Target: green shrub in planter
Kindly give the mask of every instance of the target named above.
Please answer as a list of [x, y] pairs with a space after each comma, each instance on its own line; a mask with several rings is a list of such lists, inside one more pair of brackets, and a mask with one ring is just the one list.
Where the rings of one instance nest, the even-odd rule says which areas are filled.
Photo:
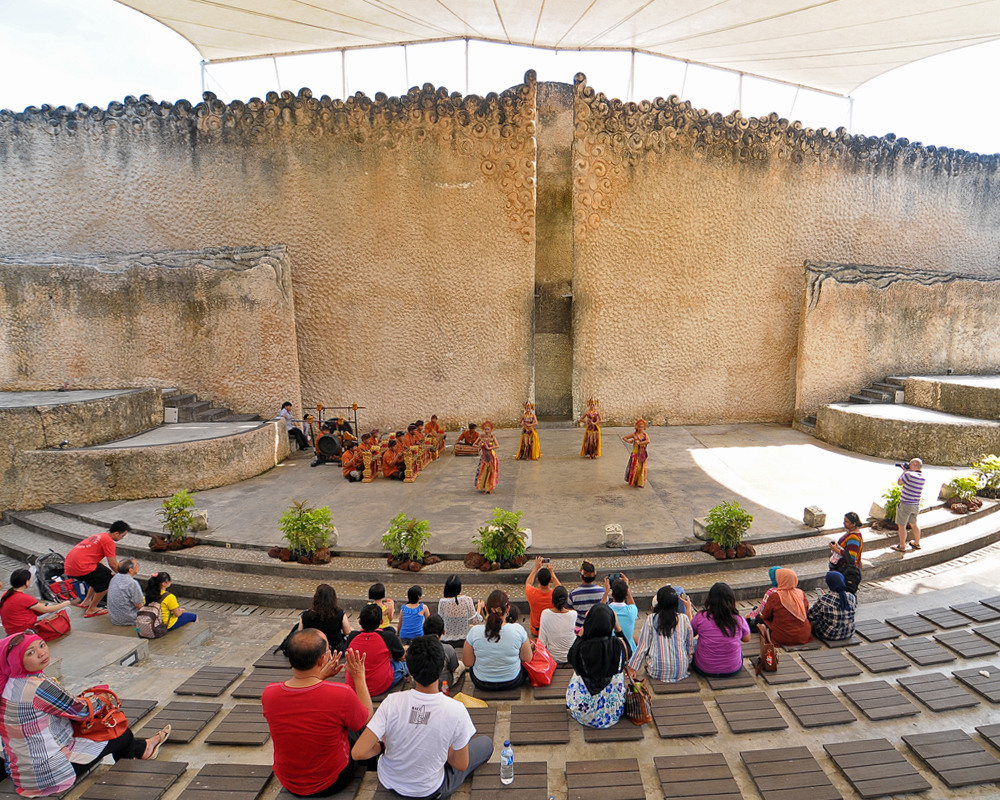
[[967, 501], [975, 497], [979, 488], [979, 480], [973, 476], [959, 476], [950, 480], [948, 485], [954, 490], [954, 496], [963, 501]]
[[717, 545], [726, 550], [737, 547], [752, 524], [753, 516], [743, 508], [735, 501], [726, 501], [712, 508], [706, 516], [706, 531]]
[[982, 456], [978, 462], [973, 463], [972, 468], [978, 482], [979, 494], [993, 498], [1000, 496], [1000, 456], [991, 454]]
[[195, 504], [193, 497], [187, 490], [181, 490], [163, 502], [157, 513], [162, 522], [162, 527], [168, 541], [181, 541], [188, 537], [194, 518], [192, 511]]
[[883, 494], [884, 506], [885, 514], [884, 521], [889, 522], [893, 522], [900, 502], [902, 487], [897, 483], [893, 483]]
[[431, 537], [428, 520], [408, 519], [405, 514], [401, 513], [391, 520], [389, 529], [382, 539], [382, 546], [391, 553], [393, 557], [397, 559], [404, 555], [410, 559], [416, 561], [423, 559], [425, 546]]
[[526, 551], [525, 535], [519, 525], [523, 512], [510, 512], [495, 507], [493, 516], [484, 526], [478, 529], [478, 536], [471, 542], [488, 562], [503, 562], [524, 556]]
[[280, 518], [279, 527], [293, 557], [311, 556], [318, 550], [329, 547], [329, 537], [333, 529], [332, 514], [328, 506], [315, 509], [308, 508], [304, 501], [293, 500], [293, 505]]

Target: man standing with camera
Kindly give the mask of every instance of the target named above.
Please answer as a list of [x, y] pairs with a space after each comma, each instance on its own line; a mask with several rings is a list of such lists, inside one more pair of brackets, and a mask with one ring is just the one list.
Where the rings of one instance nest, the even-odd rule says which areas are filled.
[[896, 465], [902, 467], [903, 471], [897, 482], [902, 486], [900, 502], [896, 512], [895, 519], [898, 527], [899, 543], [891, 548], [901, 553], [906, 551], [907, 531], [907, 523], [911, 525], [913, 540], [909, 546], [915, 550], [920, 550], [920, 530], [918, 524], [918, 516], [922, 492], [925, 482], [925, 477], [922, 472], [922, 460], [914, 457], [911, 461]]

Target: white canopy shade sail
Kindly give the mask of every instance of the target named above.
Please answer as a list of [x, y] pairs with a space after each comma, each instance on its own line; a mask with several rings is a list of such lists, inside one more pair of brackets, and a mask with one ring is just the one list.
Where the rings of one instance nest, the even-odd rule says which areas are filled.
[[164, 24], [191, 42], [208, 62], [214, 62], [345, 49], [457, 39], [472, 39], [567, 50], [634, 50], [732, 70], [841, 95], [894, 68], [939, 53], [1000, 38], [1000, 1], [882, 0], [701, 0], [118, 0]]

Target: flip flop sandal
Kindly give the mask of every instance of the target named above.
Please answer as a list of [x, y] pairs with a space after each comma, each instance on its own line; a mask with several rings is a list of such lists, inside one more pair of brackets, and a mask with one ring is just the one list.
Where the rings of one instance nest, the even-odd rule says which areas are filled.
[[921, 549], [921, 545], [915, 542], [910, 542], [909, 545], [913, 550], [919, 550]]
[[100, 609], [93, 612], [85, 613], [83, 618], [90, 618], [97, 617], [108, 614], [108, 609]]
[[894, 544], [889, 547], [889, 549], [893, 550], [899, 553], [905, 553], [906, 549], [904, 548], [900, 548], [898, 544]]
[[158, 754], [160, 748], [168, 739], [172, 730], [171, 726], [167, 725], [157, 734], [161, 737], [153, 750], [147, 758], [142, 760], [155, 760]]

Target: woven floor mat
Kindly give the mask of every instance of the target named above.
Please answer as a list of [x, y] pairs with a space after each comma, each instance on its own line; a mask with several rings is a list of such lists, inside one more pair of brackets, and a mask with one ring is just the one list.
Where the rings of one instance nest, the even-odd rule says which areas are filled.
[[141, 736], [146, 737], [154, 735], [156, 731], [168, 724], [172, 726], [172, 730], [168, 745], [189, 743], [222, 709], [223, 704], [191, 701], [172, 701], [157, 712], [142, 728]]
[[812, 687], [800, 689], [788, 689], [779, 691], [778, 695], [787, 705], [801, 726], [805, 728], [822, 727], [850, 723], [857, 721], [853, 713], [845, 706], [841, 700], [826, 687]]
[[225, 667], [207, 666], [201, 668], [174, 690], [174, 694], [215, 697], [219, 696], [244, 673], [244, 669], [240, 667]]
[[806, 747], [791, 747], [741, 752], [741, 757], [757, 788], [764, 800], [842, 800], [842, 797]]
[[123, 759], [115, 764], [101, 776], [80, 796], [80, 800], [158, 800], [186, 771], [187, 763], [153, 760]]
[[804, 654], [802, 658], [810, 668], [814, 670], [821, 679], [829, 680], [860, 675], [863, 671], [857, 664], [846, 657], [843, 653], [835, 651], [820, 651], [822, 652]]
[[705, 704], [698, 696], [676, 696], [667, 698], [654, 698], [651, 703], [652, 715], [660, 738], [679, 738], [694, 736], [716, 735], [718, 732]]
[[742, 800], [742, 795], [724, 756], [718, 753], [675, 756], [654, 756], [654, 762], [665, 800]]
[[937, 712], [974, 707], [980, 705], [980, 700], [941, 673], [923, 673], [923, 674], [898, 678], [896, 682], [905, 689], [931, 710]]
[[784, 729], [789, 726], [767, 695], [758, 691], [715, 697], [716, 704], [734, 733], [744, 733]]
[[257, 800], [263, 792], [272, 774], [271, 765], [259, 765], [227, 762], [205, 764], [195, 777], [182, 791], [176, 800]]
[[974, 691], [992, 703], [1000, 703], [1000, 668], [990, 665], [985, 667], [965, 669], [953, 671], [952, 675], [961, 683]]
[[541, 705], [512, 706], [511, 711], [509, 740], [515, 745], [538, 744], [567, 744], [570, 739], [570, 717], [566, 705], [547, 704]]
[[926, 734], [905, 735], [901, 738], [927, 766], [950, 788], [1000, 781], [1000, 762], [962, 730], [955, 729]]
[[902, 795], [930, 790], [931, 786], [890, 742], [884, 739], [825, 744], [824, 749], [852, 786], [862, 798], [872, 798], [890, 795]]
[[919, 709], [897, 690], [885, 681], [881, 680], [863, 683], [839, 685], [840, 691], [856, 705], [869, 720], [876, 721], [911, 716], [921, 713]]
[[638, 761], [634, 758], [626, 759], [598, 760], [567, 762], [565, 768], [567, 791], [567, 800], [594, 800], [599, 797], [603, 800], [645, 800], [646, 795], [639, 769]]
[[242, 704], [233, 707], [205, 739], [206, 743], [212, 745], [247, 746], [259, 746], [265, 744], [270, 737], [268, 726], [264, 718], [260, 704]]

